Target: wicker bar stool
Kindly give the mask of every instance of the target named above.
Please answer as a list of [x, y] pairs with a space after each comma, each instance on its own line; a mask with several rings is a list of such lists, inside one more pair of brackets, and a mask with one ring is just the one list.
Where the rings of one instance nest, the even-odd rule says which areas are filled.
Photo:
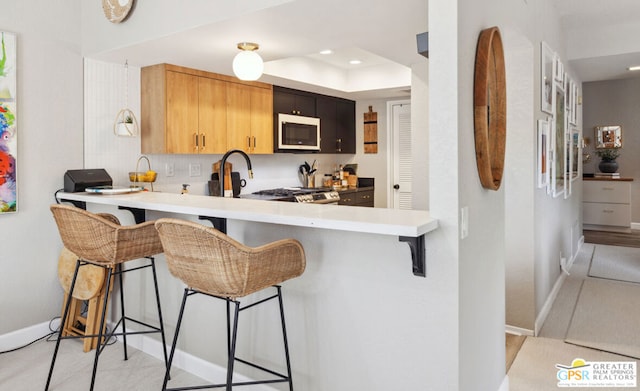
[[[171, 273], [186, 284], [163, 385], [163, 390], [180, 390], [224, 387], [228, 390], [232, 390], [232, 386], [287, 382], [291, 391], [293, 386], [281, 290], [279, 284], [289, 279], [300, 276], [304, 271], [306, 264], [304, 249], [298, 241], [293, 239], [280, 240], [257, 247], [248, 247], [234, 240], [218, 230], [193, 222], [175, 219], [162, 218], [155, 223], [161, 239], [168, 267]], [[227, 340], [228, 354], [226, 383], [168, 389], [167, 384], [187, 298], [195, 294], [202, 294], [226, 301], [227, 308]], [[282, 374], [236, 357], [236, 344], [239, 312], [273, 299], [278, 299], [287, 373]], [[241, 382], [233, 382], [234, 365], [236, 361], [273, 375], [273, 379]], [[274, 295], [242, 307], [238, 299], [272, 286], [276, 291]], [[233, 303], [233, 322], [231, 318], [231, 307]]]
[[[106, 289], [101, 307], [101, 313], [98, 334], [86, 334], [82, 336], [65, 336], [61, 327], [55, 347], [47, 380], [45, 391], [49, 388], [61, 339], [76, 338], [97, 338], [98, 344], [95, 354], [90, 390], [94, 388], [99, 357], [107, 342], [114, 335], [123, 335], [124, 359], [128, 360], [126, 335], [157, 333], [161, 334], [165, 365], [168, 361], [165, 336], [160, 303], [154, 255], [162, 252], [162, 246], [152, 221], [129, 226], [121, 226], [117, 218], [108, 214], [94, 214], [73, 206], [56, 204], [50, 207], [57, 225], [64, 246], [78, 256], [60, 325], [66, 324], [79, 270], [88, 265], [94, 265], [105, 269], [106, 273], [104, 286], [109, 287], [117, 275], [120, 287], [121, 316], [111, 332], [105, 336], [106, 315], [110, 289]], [[156, 327], [129, 317], [125, 314], [122, 274], [151, 267], [152, 272], [160, 327]], [[148, 264], [127, 269], [123, 268], [122, 263], [146, 257], [150, 262]], [[126, 321], [132, 321], [148, 330], [126, 332]], [[115, 332], [121, 324], [123, 332]]]

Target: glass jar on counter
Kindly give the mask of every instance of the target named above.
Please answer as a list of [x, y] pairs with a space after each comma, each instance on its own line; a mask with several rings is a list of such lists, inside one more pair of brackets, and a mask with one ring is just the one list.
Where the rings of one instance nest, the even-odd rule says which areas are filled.
[[322, 183], [323, 187], [328, 188], [332, 187], [333, 183], [333, 179], [331, 174], [324, 174]]

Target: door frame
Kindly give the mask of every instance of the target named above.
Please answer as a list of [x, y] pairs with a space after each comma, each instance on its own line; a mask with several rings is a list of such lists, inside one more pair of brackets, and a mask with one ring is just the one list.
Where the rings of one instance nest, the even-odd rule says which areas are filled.
[[411, 105], [411, 99], [399, 99], [401, 100], [386, 101], [387, 107], [387, 129], [386, 133], [387, 139], [387, 182], [386, 186], [387, 190], [387, 208], [394, 209], [394, 201], [395, 193], [393, 187], [395, 181], [394, 174], [394, 169], [397, 162], [397, 158], [394, 154], [395, 143], [393, 124], [394, 123], [393, 116], [393, 106], [398, 105]]

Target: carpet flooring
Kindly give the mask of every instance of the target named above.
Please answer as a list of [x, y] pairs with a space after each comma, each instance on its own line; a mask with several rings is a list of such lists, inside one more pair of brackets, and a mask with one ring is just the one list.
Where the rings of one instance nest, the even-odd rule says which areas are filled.
[[[98, 369], [94, 391], [112, 391], [117, 390], [140, 391], [161, 390], [164, 376], [164, 363], [138, 350], [128, 347], [129, 359], [124, 362], [122, 344], [119, 342], [107, 347], [101, 354]], [[26, 348], [9, 353], [0, 354], [0, 390], [25, 391], [44, 390], [55, 343], [42, 340]], [[49, 391], [85, 391], [89, 389], [94, 352], [82, 353], [82, 343], [78, 340], [66, 340], [61, 343]], [[204, 381], [179, 369], [172, 369], [171, 387], [196, 384], [206, 384]]]
[[[509, 372], [509, 391], [540, 391], [559, 390], [556, 364], [569, 366], [575, 358], [582, 358], [588, 362], [601, 361], [618, 361], [631, 362], [636, 361], [637, 366], [639, 361], [609, 353], [565, 343], [561, 340], [539, 337], [527, 337], [520, 351]], [[593, 388], [573, 387], [569, 390], [595, 390]], [[636, 388], [622, 388], [622, 390], [638, 389]], [[596, 390], [611, 389], [609, 388], [595, 388]]]
[[585, 279], [565, 340], [569, 343], [640, 359], [640, 318], [637, 313], [640, 307], [640, 284], [598, 279]]
[[[640, 361], [625, 356], [610, 353], [599, 350], [571, 344], [564, 342], [572, 322], [572, 318], [585, 280], [593, 280], [605, 282], [609, 281], [596, 279], [588, 276], [589, 269], [594, 251], [599, 245], [587, 242], [580, 249], [570, 270], [570, 275], [567, 276], [537, 337], [527, 337], [519, 351], [508, 372], [510, 391], [533, 391], [558, 390], [558, 384], [556, 364], [565, 365], [570, 365], [575, 358], [582, 358], [588, 361], [635, 361], [640, 370]], [[608, 319], [609, 323], [617, 323], [617, 313]], [[570, 388], [574, 390], [593, 390], [593, 388]], [[635, 388], [623, 388], [627, 390], [632, 389], [640, 390], [640, 384]], [[624, 296], [618, 299], [624, 300]], [[629, 284], [623, 282], [619, 284]]]
[[640, 283], [640, 248], [635, 248], [605, 245], [599, 245], [595, 248], [589, 272], [589, 276], [594, 277], [629, 282]]

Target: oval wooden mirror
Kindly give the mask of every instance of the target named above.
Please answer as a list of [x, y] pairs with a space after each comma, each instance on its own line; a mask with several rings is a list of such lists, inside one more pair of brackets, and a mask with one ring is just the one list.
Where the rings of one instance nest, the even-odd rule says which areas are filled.
[[478, 41], [475, 64], [474, 93], [474, 130], [477, 167], [482, 187], [492, 190], [498, 190], [503, 176], [506, 139], [506, 83], [503, 45], [498, 27], [492, 27], [481, 31]]

